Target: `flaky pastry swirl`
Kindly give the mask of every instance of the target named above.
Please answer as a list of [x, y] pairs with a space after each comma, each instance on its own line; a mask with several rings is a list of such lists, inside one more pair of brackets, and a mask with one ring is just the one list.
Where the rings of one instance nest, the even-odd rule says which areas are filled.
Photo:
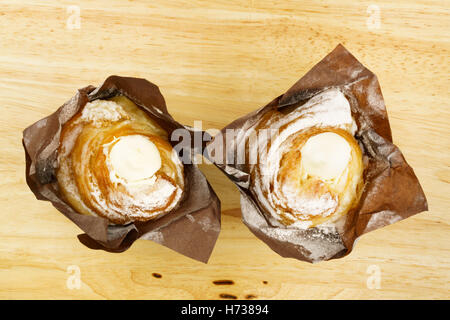
[[[141, 109], [125, 96], [117, 96], [107, 100], [95, 100], [86, 104], [80, 112], [64, 125], [61, 133], [58, 157], [59, 167], [57, 171], [57, 178], [62, 195], [78, 213], [103, 217], [116, 224], [122, 224], [134, 221], [145, 221], [158, 218], [176, 208], [182, 198], [184, 185], [183, 165], [176, 152], [168, 141], [167, 132], [163, 129]], [[113, 164], [113, 160], [122, 156], [126, 162], [124, 168], [132, 173], [134, 160], [127, 154], [112, 156], [112, 150], [123, 139], [133, 140], [129, 138], [155, 146], [159, 154], [160, 164], [154, 174], [132, 181], [119, 175]], [[141, 151], [139, 144], [136, 150]]]
[[[363, 163], [361, 150], [354, 136], [356, 125], [352, 117], [349, 102], [339, 89], [329, 89], [314, 96], [304, 104], [286, 112], [276, 110], [272, 110], [263, 115], [253, 128], [257, 132], [267, 131], [267, 138], [262, 139], [259, 133], [257, 143], [251, 142], [249, 138], [246, 143], [247, 159], [251, 164], [252, 154], [257, 156], [257, 163], [249, 165], [250, 177], [250, 189], [269, 220], [274, 225], [294, 227], [305, 229], [335, 221], [344, 215], [358, 203], [363, 185]], [[339, 159], [322, 157], [331, 154], [329, 150], [314, 149], [313, 142], [319, 140], [326, 141], [336, 141], [337, 145], [331, 144]], [[339, 169], [337, 176], [327, 176], [326, 165], [334, 161], [331, 165]], [[310, 161], [318, 161], [319, 170], [310, 169]]]

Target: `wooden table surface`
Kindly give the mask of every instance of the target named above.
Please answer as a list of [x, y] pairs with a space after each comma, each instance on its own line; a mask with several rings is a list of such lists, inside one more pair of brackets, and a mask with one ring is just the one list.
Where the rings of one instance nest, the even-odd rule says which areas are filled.
[[[0, 4], [0, 204], [2, 220], [0, 227], [0, 298], [125, 299], [220, 299], [223, 293], [239, 298], [296, 299], [450, 298], [450, 240], [448, 212], [450, 205], [450, 67], [450, 6], [448, 1], [276, 1], [262, 0], [166, 1], [27, 1], [3, 0]], [[57, 109], [80, 88], [89, 84], [98, 85], [111, 74], [142, 77], [157, 84], [165, 97], [170, 112], [180, 122], [191, 125], [197, 120], [203, 120], [203, 128], [221, 128], [233, 120], [263, 105], [282, 93], [338, 44], [342, 44], [379, 77], [388, 111], [394, 139], [417, 174], [429, 201], [430, 211], [370, 233], [360, 238], [353, 252], [347, 257], [314, 265], [280, 257], [254, 236], [241, 222], [237, 189], [215, 168], [208, 164], [200, 165], [222, 201], [222, 232], [208, 264], [197, 262], [150, 241], [139, 240], [126, 252], [117, 254], [91, 250], [80, 244], [76, 237], [81, 231], [47, 202], [36, 200], [25, 183], [24, 154], [21, 143], [22, 129]], [[214, 285], [214, 280], [233, 280], [232, 285]]]

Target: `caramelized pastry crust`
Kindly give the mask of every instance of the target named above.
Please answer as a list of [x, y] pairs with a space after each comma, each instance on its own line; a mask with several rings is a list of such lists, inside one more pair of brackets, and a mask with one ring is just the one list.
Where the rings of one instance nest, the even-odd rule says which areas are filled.
[[[95, 100], [86, 104], [82, 110], [63, 126], [60, 139], [57, 178], [61, 192], [70, 205], [79, 213], [104, 217], [116, 224], [122, 224], [134, 221], [146, 221], [160, 217], [176, 208], [182, 198], [184, 185], [183, 165], [168, 140], [167, 132], [130, 100], [123, 96], [117, 96], [107, 100]], [[141, 159], [133, 158], [141, 152], [147, 152]]]
[[[304, 104], [286, 113], [275, 110], [267, 112], [254, 127], [259, 136], [256, 144], [247, 139], [247, 159], [251, 164], [252, 153], [257, 155], [257, 163], [250, 165], [250, 190], [254, 195], [269, 220], [275, 225], [295, 227], [305, 229], [332, 222], [343, 216], [358, 203], [363, 187], [363, 167], [362, 152], [354, 135], [356, 125], [351, 115], [350, 105], [342, 92], [336, 89], [330, 89], [315, 96]], [[267, 138], [260, 138], [263, 130], [268, 131]]]

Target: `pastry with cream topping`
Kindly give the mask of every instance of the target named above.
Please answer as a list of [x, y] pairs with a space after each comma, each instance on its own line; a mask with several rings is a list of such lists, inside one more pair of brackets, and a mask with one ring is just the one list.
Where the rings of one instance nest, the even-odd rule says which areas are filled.
[[250, 179], [250, 191], [263, 209], [268, 220], [274, 225], [306, 229], [335, 222], [357, 205], [363, 186], [363, 163], [362, 152], [355, 137], [356, 125], [351, 113], [350, 105], [344, 94], [338, 89], [328, 89], [314, 96], [301, 106], [287, 112], [272, 110], [263, 115], [253, 128], [258, 132], [265, 130], [270, 133], [266, 139], [259, 138], [257, 143], [247, 142], [247, 156], [256, 155], [257, 163], [249, 165]]
[[178, 155], [169, 142], [167, 132], [141, 109], [125, 96], [120, 95], [106, 100], [95, 100], [87, 103], [80, 112], [64, 125], [61, 133], [58, 162], [59, 166], [56, 174], [62, 195], [78, 213], [103, 217], [116, 224], [123, 224], [135, 221], [146, 221], [158, 218], [175, 209], [183, 198], [184, 178], [183, 165]]

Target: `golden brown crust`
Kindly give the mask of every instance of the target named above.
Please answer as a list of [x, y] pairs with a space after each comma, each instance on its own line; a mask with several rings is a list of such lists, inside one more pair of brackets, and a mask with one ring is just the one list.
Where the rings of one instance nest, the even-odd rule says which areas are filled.
[[[127, 223], [131, 221], [146, 221], [158, 218], [176, 208], [182, 198], [184, 183], [183, 166], [167, 139], [167, 133], [140, 109], [129, 100], [122, 95], [111, 99], [122, 107], [120, 119], [99, 119], [95, 121], [88, 121], [82, 118], [82, 110], [68, 122], [64, 126], [60, 137], [58, 180], [61, 191], [66, 200], [80, 213], [101, 216], [117, 224]], [[140, 186], [130, 186], [115, 178], [108, 165], [107, 156], [120, 137], [130, 135], [140, 135], [150, 140], [157, 148], [161, 157], [161, 167], [155, 174], [151, 183]]]
[[[263, 144], [266, 149], [266, 153], [258, 152], [257, 164], [249, 166], [250, 178], [250, 190], [269, 219], [286, 226], [293, 226], [297, 223], [302, 228], [311, 228], [328, 222], [332, 222], [343, 216], [358, 204], [364, 184], [363, 177], [364, 168], [361, 149], [351, 132], [351, 123], [340, 126], [323, 126], [319, 124], [302, 128], [287, 135], [284, 141], [273, 143], [282, 135], [284, 130], [292, 130], [291, 126], [300, 118], [292, 118], [286, 121], [286, 115], [276, 110], [268, 111], [253, 128], [258, 132], [265, 129], [277, 128], [277, 132]], [[351, 150], [348, 166], [337, 181], [322, 181], [318, 177], [307, 175], [301, 165], [302, 155], [300, 151], [308, 139], [313, 136], [327, 132], [332, 132], [345, 139]], [[252, 142], [246, 140], [246, 159], [248, 164], [250, 157], [249, 153], [254, 151], [251, 147]], [[313, 117], [310, 112], [307, 117]]]

